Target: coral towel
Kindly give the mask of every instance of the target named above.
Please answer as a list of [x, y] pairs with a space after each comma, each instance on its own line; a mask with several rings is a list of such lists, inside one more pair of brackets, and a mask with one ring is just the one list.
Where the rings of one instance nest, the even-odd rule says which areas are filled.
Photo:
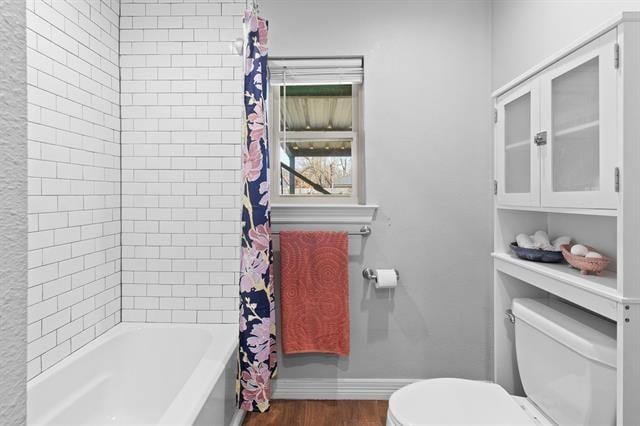
[[281, 267], [281, 298], [282, 344], [284, 354], [311, 353], [328, 353], [348, 356], [350, 348], [348, 293], [348, 235], [343, 232], [317, 232], [283, 231], [280, 235]]

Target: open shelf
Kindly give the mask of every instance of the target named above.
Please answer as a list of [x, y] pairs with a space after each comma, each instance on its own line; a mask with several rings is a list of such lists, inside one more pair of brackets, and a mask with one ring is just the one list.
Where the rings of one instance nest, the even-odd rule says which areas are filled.
[[614, 217], [618, 216], [618, 211], [615, 209], [601, 209], [579, 208], [544, 207], [515, 206], [501, 205], [497, 205], [496, 208], [502, 210], [527, 211], [552, 213], [584, 215], [601, 216]]
[[617, 314], [617, 308], [616, 304], [624, 300], [617, 291], [617, 277], [615, 272], [605, 271], [601, 276], [585, 275], [563, 263], [553, 264], [534, 262], [521, 259], [506, 253], [492, 253], [496, 269], [538, 288], [591, 310], [615, 321]]

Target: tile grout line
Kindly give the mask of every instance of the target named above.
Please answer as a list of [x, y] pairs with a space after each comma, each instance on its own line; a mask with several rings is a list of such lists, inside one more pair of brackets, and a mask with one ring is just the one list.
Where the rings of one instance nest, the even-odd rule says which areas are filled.
[[119, 284], [120, 290], [119, 301], [120, 308], [119, 319], [119, 323], [122, 323], [123, 302], [123, 246], [123, 193], [122, 162], [122, 129], [123, 125], [122, 114], [122, 71], [121, 62], [120, 41], [121, 31], [122, 9], [122, 0], [118, 0], [118, 40], [117, 38], [118, 48], [117, 52], [118, 64], [117, 62], [119, 79], [118, 90], [118, 109], [119, 115], [118, 119], [119, 123], [119, 178], [120, 205], [119, 207], [120, 213], [119, 217], [120, 255], [119, 269], [120, 275]]

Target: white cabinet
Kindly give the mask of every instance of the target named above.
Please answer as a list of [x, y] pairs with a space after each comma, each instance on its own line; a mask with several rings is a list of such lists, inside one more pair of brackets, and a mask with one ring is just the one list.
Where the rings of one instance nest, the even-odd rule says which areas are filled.
[[[510, 392], [522, 394], [514, 348], [514, 331], [510, 323], [503, 320], [505, 310], [510, 308], [514, 297], [558, 297], [617, 322], [616, 426], [640, 425], [640, 285], [640, 192], [637, 187], [640, 177], [640, 12], [626, 12], [606, 23], [493, 93], [496, 114], [494, 143], [496, 192], [494, 211], [494, 380]], [[578, 241], [598, 247], [613, 259], [609, 269], [600, 276], [584, 275], [563, 265], [550, 265], [521, 260], [511, 255], [510, 244], [519, 232], [532, 232], [541, 228], [553, 235], [571, 235]]]
[[496, 162], [495, 167], [497, 204], [509, 206], [565, 208], [617, 209], [618, 205], [616, 185], [617, 134], [617, 89], [618, 69], [616, 61], [617, 43], [617, 31], [613, 29], [545, 69], [520, 85], [497, 98], [495, 136]]

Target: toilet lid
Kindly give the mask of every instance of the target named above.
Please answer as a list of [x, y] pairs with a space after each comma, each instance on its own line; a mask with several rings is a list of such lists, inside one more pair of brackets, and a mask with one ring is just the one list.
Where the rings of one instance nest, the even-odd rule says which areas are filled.
[[447, 378], [420, 381], [404, 387], [393, 393], [389, 401], [388, 415], [397, 424], [406, 426], [421, 425], [535, 425], [533, 421], [505, 390], [497, 384], [470, 380]]

